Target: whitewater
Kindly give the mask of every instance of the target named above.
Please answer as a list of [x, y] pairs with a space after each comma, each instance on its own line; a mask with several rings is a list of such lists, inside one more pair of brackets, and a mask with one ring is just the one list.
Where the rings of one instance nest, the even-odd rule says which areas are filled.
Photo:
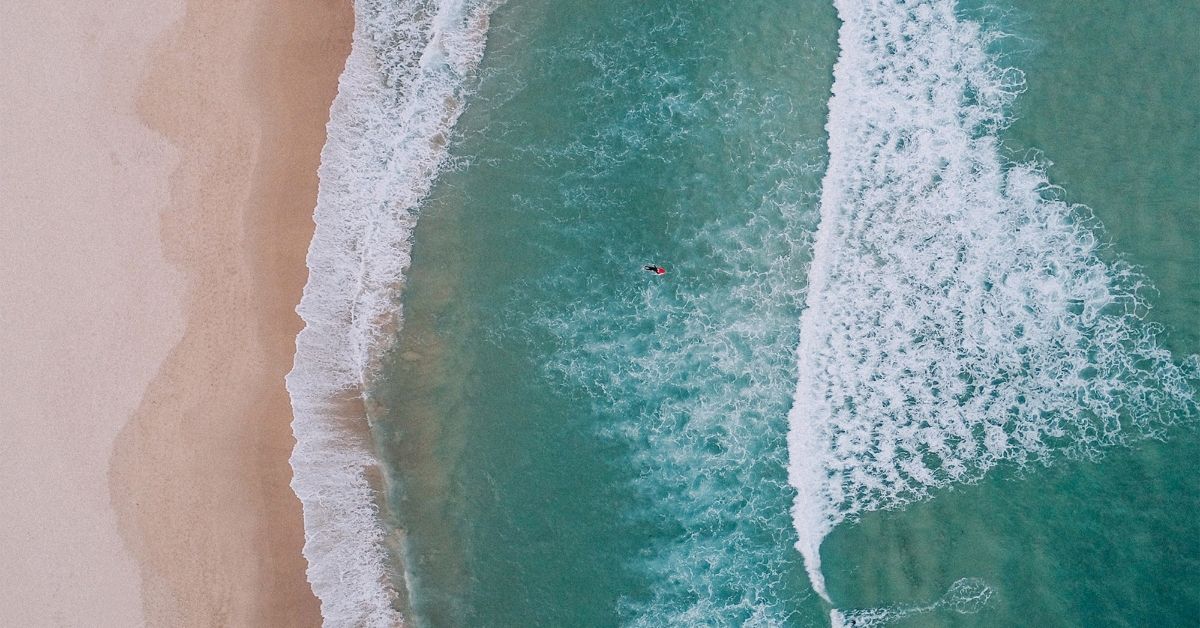
[[306, 259], [310, 274], [298, 310], [306, 325], [298, 336], [294, 367], [286, 379], [294, 413], [293, 489], [303, 504], [309, 582], [319, 598], [325, 626], [393, 626], [401, 624], [397, 587], [384, 543], [386, 534], [371, 477], [379, 473], [362, 404], [380, 357], [390, 346], [402, 319], [400, 299], [411, 250], [411, 235], [422, 199], [427, 195], [445, 159], [452, 129], [463, 109], [485, 47], [488, 18], [496, 3], [485, 0], [356, 0], [353, 42], [327, 124], [327, 143], [322, 152], [314, 236]]
[[[1169, 423], [1196, 417], [1197, 355], [1179, 363], [1156, 341], [1157, 326], [1145, 320], [1147, 281], [1133, 268], [1108, 252], [1101, 229], [1085, 208], [1063, 202], [1038, 162], [1006, 162], [998, 136], [1008, 122], [1008, 108], [1024, 86], [1021, 72], [1003, 66], [992, 45], [1003, 36], [957, 16], [954, 1], [896, 2], [836, 1], [841, 24], [828, 124], [830, 163], [821, 187], [820, 212], [797, 351], [797, 382], [788, 424], [789, 481], [796, 491], [792, 515], [799, 549], [814, 589], [829, 602], [820, 560], [821, 541], [838, 525], [873, 510], [892, 509], [930, 496], [935, 489], [976, 481], [998, 464], [1052, 463], [1057, 457], [1095, 457], [1104, 447], [1158, 435]], [[834, 610], [833, 622], [865, 625], [878, 619], [859, 614], [857, 621]]]

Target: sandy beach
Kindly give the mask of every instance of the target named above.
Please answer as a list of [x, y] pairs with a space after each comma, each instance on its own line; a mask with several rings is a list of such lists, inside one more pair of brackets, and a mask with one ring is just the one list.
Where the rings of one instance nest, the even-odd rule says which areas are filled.
[[324, 126], [350, 40], [353, 17], [348, 0], [301, 3], [128, 1], [64, 5], [39, 0], [0, 7], [0, 82], [7, 96], [0, 100], [0, 344], [0, 561], [0, 625], [300, 626], [320, 624], [318, 603], [305, 580], [300, 504], [290, 489], [291, 411], [284, 385], [301, 322], [293, 311], [304, 283]]

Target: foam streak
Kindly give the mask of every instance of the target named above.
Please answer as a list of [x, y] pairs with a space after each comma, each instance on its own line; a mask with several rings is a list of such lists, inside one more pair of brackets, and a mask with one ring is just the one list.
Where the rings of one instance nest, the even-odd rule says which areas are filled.
[[494, 3], [486, 0], [357, 0], [353, 45], [331, 111], [327, 143], [322, 153], [315, 231], [307, 259], [310, 275], [298, 310], [306, 325], [298, 337], [294, 367], [286, 380], [294, 411], [293, 489], [303, 503], [309, 581], [320, 600], [325, 626], [394, 626], [403, 622], [393, 605], [397, 595], [388, 575], [388, 555], [382, 544], [385, 533], [367, 474], [375, 464], [359, 404], [380, 353], [388, 348], [400, 319], [399, 298], [411, 248], [410, 238], [421, 200], [427, 195], [446, 156], [447, 138], [461, 112], [484, 48], [488, 17]]

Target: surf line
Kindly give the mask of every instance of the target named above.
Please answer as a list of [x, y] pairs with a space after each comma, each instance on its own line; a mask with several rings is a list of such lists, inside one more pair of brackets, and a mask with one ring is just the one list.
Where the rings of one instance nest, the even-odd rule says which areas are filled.
[[997, 463], [1047, 462], [1058, 456], [1092, 457], [1103, 447], [1154, 434], [1164, 424], [1196, 415], [1196, 355], [1180, 366], [1156, 339], [1154, 327], [1141, 321], [1147, 305], [1138, 291], [1149, 282], [1124, 262], [1100, 259], [1099, 226], [1083, 210], [1055, 198], [1043, 167], [1035, 163], [1002, 164], [999, 133], [1007, 123], [1006, 111], [1025, 83], [1019, 70], [1001, 67], [988, 48], [1001, 36], [957, 15], [955, 0], [912, 2], [835, 0], [841, 24], [828, 124], [830, 163], [821, 187], [820, 214], [797, 350], [797, 383], [789, 418], [789, 481], [796, 491], [792, 512], [798, 548], [815, 592], [832, 605], [819, 559], [822, 540], [839, 524], [869, 512], [928, 498], [934, 489], [978, 480]]
[[448, 138], [471, 92], [485, 47], [488, 21], [497, 0], [356, 0], [353, 42], [331, 111], [321, 160], [314, 235], [306, 258], [310, 274], [297, 310], [306, 324], [298, 337], [293, 369], [285, 378], [294, 412], [293, 488], [303, 505], [308, 580], [320, 601], [325, 626], [394, 626], [402, 624], [400, 597], [385, 542], [389, 534], [381, 519], [376, 491], [370, 480], [378, 471], [363, 407], [381, 354], [389, 349], [401, 321], [400, 302], [403, 280], [410, 261], [411, 236], [422, 200], [427, 196], [447, 155]]

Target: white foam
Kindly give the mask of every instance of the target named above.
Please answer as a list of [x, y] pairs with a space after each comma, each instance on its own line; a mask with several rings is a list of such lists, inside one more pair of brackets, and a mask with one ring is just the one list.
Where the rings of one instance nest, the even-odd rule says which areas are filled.
[[345, 401], [360, 398], [373, 375], [374, 362], [391, 341], [401, 317], [399, 299], [410, 256], [410, 238], [421, 200], [427, 195], [446, 156], [447, 139], [462, 109], [485, 45], [487, 21], [495, 2], [484, 0], [356, 0], [354, 42], [331, 111], [327, 142], [322, 153], [315, 233], [306, 259], [310, 274], [298, 311], [307, 325], [298, 336], [294, 368], [286, 378], [294, 413], [293, 488], [303, 503], [309, 582], [320, 599], [325, 626], [397, 626], [402, 620], [393, 605], [397, 593], [389, 579], [383, 527], [367, 475], [376, 462], [366, 441], [366, 420]]
[[[603, 240], [613, 243], [576, 269], [547, 275], [543, 290], [518, 293], [522, 302], [543, 300], [547, 304], [527, 321], [546, 330], [557, 340], [543, 364], [553, 380], [565, 382], [570, 395], [585, 392], [593, 402], [598, 437], [615, 447], [613, 465], [632, 468], [633, 498], [616, 513], [644, 532], [638, 556], [628, 566], [651, 586], [618, 599], [616, 608], [621, 626], [640, 627], [717, 625], [785, 626], [795, 612], [790, 577], [794, 556], [785, 550], [792, 526], [785, 509], [791, 493], [785, 483], [784, 413], [794, 378], [791, 371], [796, 329], [792, 326], [803, 298], [797, 275], [803, 267], [809, 243], [800, 235], [812, 231], [813, 219], [792, 182], [815, 165], [802, 162], [805, 155], [793, 152], [792, 159], [752, 161], [744, 171], [762, 185], [737, 211], [725, 211], [726, 201], [707, 211], [675, 210], [688, 217], [688, 225], [668, 231], [672, 282], [644, 282], [640, 266], [628, 262], [647, 256], [635, 239], [624, 237], [635, 227], [614, 218], [555, 227], [580, 233], [564, 250]], [[597, 184], [582, 189], [580, 205], [603, 207], [605, 184], [624, 175], [607, 165]], [[791, 142], [777, 140], [762, 145], [763, 153], [795, 151]], [[698, 122], [680, 129], [703, 146]], [[609, 277], [595, 269], [625, 265], [627, 274]]]
[[954, 582], [942, 597], [930, 604], [911, 606], [893, 606], [845, 611], [837, 609], [831, 609], [830, 616], [832, 628], [874, 628], [909, 618], [913, 615], [931, 613], [937, 611], [952, 611], [964, 615], [977, 614], [989, 604], [994, 592], [985, 582], [977, 578], [963, 578]]
[[821, 211], [798, 350], [798, 381], [789, 420], [789, 480], [797, 491], [793, 514], [800, 550], [815, 589], [828, 600], [818, 554], [823, 539], [837, 524], [870, 510], [897, 507], [952, 483], [975, 481], [1000, 461], [1049, 461], [1054, 454], [1092, 456], [1100, 447], [1155, 433], [1166, 422], [1197, 412], [1191, 372], [1178, 367], [1154, 339], [1155, 326], [1143, 323], [1142, 278], [1125, 264], [1101, 260], [1096, 227], [1082, 209], [1057, 201], [1040, 165], [1002, 163], [996, 132], [1005, 125], [1005, 110], [1024, 84], [1019, 72], [999, 67], [987, 48], [995, 36], [956, 16], [954, 0], [911, 2], [838, 0], [840, 48], [828, 121], [830, 164], [822, 188]]

